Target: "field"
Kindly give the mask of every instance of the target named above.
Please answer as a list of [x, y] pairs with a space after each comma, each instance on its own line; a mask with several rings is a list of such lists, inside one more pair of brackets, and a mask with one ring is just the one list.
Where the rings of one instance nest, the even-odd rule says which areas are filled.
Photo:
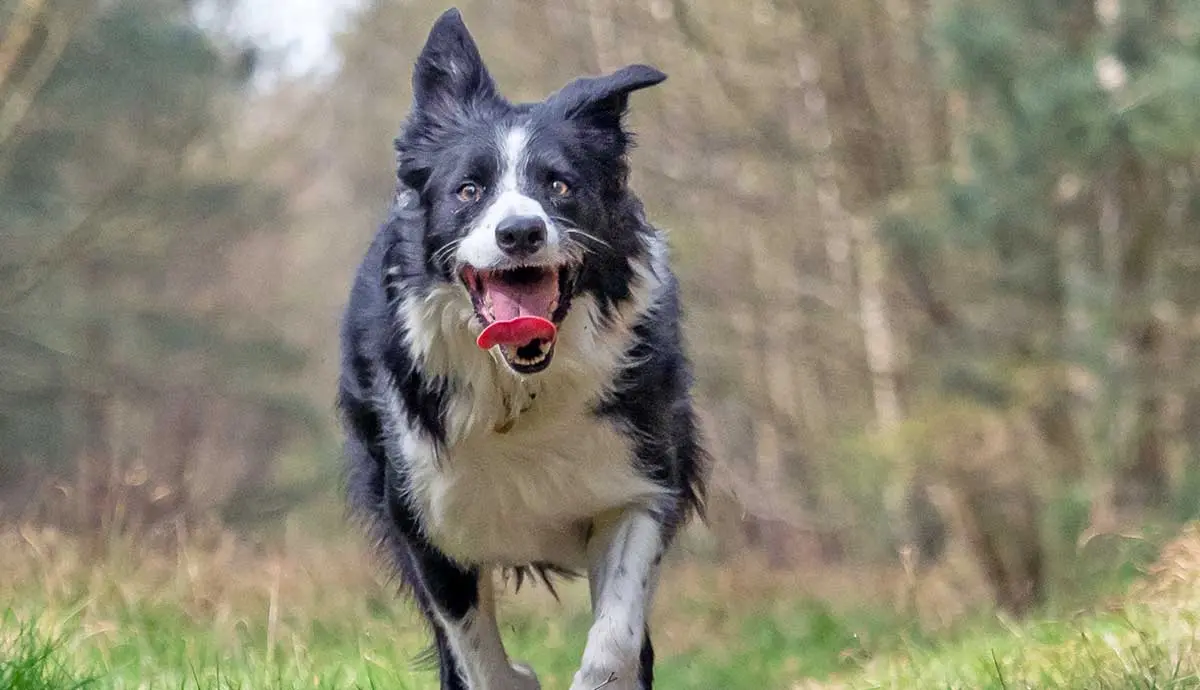
[[[101, 564], [87, 567], [77, 544], [55, 533], [28, 529], [3, 532], [0, 546], [6, 565], [0, 585], [0, 687], [13, 690], [76, 688], [428, 688], [436, 685], [434, 672], [413, 662], [425, 643], [415, 615], [395, 598], [356, 545], [323, 545], [251, 548], [226, 534], [191, 539], [170, 558], [126, 543], [107, 544]], [[735, 579], [728, 569], [673, 563], [655, 614], [659, 686], [667, 689], [784, 690], [847, 688], [1200, 688], [1196, 619], [1200, 614], [1200, 585], [1193, 575], [1200, 564], [1200, 536], [1194, 531], [1165, 550], [1160, 564], [1122, 597], [1092, 610], [1017, 623], [986, 615], [930, 636], [892, 612], [817, 604], [803, 576], [746, 568], [750, 575]], [[545, 688], [566, 688], [585, 637], [587, 618], [581, 583], [562, 585], [558, 603], [542, 588], [504, 597], [501, 618], [512, 655], [534, 664]]]

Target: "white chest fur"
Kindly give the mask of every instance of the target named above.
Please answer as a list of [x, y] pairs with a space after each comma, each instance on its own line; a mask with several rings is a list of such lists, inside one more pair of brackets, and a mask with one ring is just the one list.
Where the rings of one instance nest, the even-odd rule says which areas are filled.
[[466, 292], [460, 286], [442, 285], [427, 293], [403, 298], [399, 306], [409, 345], [427, 370], [455, 381], [447, 399], [445, 443], [440, 447], [423, 434], [407, 428], [393, 428], [390, 434], [407, 466], [412, 503], [420, 514], [429, 538], [449, 555], [467, 562], [518, 565], [541, 560], [567, 567], [583, 566], [586, 529], [591, 518], [611, 509], [652, 499], [665, 489], [640, 475], [635, 466], [630, 431], [592, 413], [592, 406], [609, 392], [632, 344], [632, 325], [651, 310], [660, 294], [665, 267], [665, 244], [655, 235], [646, 260], [630, 262], [635, 274], [631, 297], [607, 322], [590, 296], [578, 297], [560, 328], [554, 360], [545, 372], [527, 377], [512, 373], [495, 352], [483, 352], [474, 345], [478, 330]]
[[586, 531], [591, 518], [613, 508], [650, 499], [663, 489], [641, 476], [634, 468], [629, 436], [609, 422], [580, 409], [539, 415], [534, 408], [524, 413], [505, 434], [492, 430], [473, 435], [454, 447], [436, 464], [415, 446], [413, 456], [424, 456], [411, 476], [414, 498], [432, 541], [451, 556], [468, 562], [516, 565], [545, 560], [565, 567], [583, 567]]

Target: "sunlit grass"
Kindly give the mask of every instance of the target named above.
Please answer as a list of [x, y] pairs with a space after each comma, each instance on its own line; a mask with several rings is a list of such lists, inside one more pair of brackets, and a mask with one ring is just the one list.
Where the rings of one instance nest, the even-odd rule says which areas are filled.
[[[414, 663], [428, 642], [419, 619], [357, 544], [296, 543], [257, 553], [229, 535], [191, 540], [172, 557], [127, 543], [109, 544], [107, 556], [90, 564], [72, 541], [52, 532], [0, 533], [0, 551], [14, 555], [12, 579], [0, 580], [1, 635], [11, 667], [60, 679], [38, 687], [66, 687], [82, 678], [95, 688], [425, 688], [437, 686], [434, 670]], [[757, 568], [732, 578], [727, 571], [681, 566], [671, 569], [653, 620], [661, 685], [670, 688], [781, 688], [802, 675], [852, 668], [851, 658], [841, 654], [865, 634], [793, 589], [789, 599], [788, 572], [763, 577]], [[578, 663], [590, 621], [585, 582], [559, 584], [560, 602], [541, 589], [525, 589], [502, 599], [502, 633], [512, 656], [534, 665], [545, 688], [567, 687]], [[883, 626], [870, 616], [854, 622], [872, 630]]]
[[840, 681], [812, 687], [881, 688], [975, 688], [993, 690], [1024, 688], [1200, 688], [1197, 661], [1194, 616], [1164, 618], [1133, 607], [1118, 612], [1084, 616], [1072, 621], [1042, 621], [1010, 626], [998, 625], [973, 632], [952, 643], [912, 647], [869, 663], [866, 669]]
[[[70, 541], [51, 533], [7, 533], [0, 538], [7, 576], [0, 580], [0, 688], [17, 690], [170, 688], [202, 690], [234, 688], [436, 688], [436, 674], [412, 663], [427, 641], [418, 619], [352, 545], [295, 546], [254, 553], [225, 535], [167, 557], [128, 544], [112, 548], [110, 556], [89, 565]], [[858, 612], [819, 604], [789, 583], [787, 572], [749, 583], [728, 571], [679, 566], [672, 569], [654, 618], [659, 660], [659, 687], [688, 690], [752, 690], [824, 688], [1200, 688], [1200, 651], [1196, 643], [1200, 598], [1195, 564], [1169, 549], [1164, 555], [1180, 565], [1155, 569], [1151, 583], [1100, 610], [1058, 619], [1018, 623], [991, 615], [952, 627], [933, 639], [886, 609]], [[506, 597], [501, 615], [504, 635], [513, 656], [534, 664], [545, 688], [567, 688], [587, 632], [586, 588], [580, 583], [563, 586], [560, 604], [541, 591]]]
[[1100, 606], [1063, 617], [1016, 622], [998, 616], [957, 631], [952, 638], [922, 643], [907, 642], [901, 649], [868, 661], [863, 668], [831, 682], [797, 685], [802, 688], [949, 688], [1000, 690], [1035, 688], [1084, 688], [1102, 690], [1200, 688], [1200, 528], [1194, 525], [1163, 549], [1157, 562], [1131, 591]]
[[86, 687], [92, 684], [92, 679], [75, 677], [72, 668], [67, 667], [59, 654], [61, 641], [45, 639], [39, 634], [33, 621], [21, 621], [9, 612], [0, 618], [5, 634], [0, 637], [0, 687], [9, 690], [54, 690]]

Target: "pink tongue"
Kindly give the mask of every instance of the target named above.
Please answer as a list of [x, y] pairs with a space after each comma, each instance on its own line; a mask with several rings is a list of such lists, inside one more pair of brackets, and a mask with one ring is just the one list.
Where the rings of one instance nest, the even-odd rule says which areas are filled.
[[477, 345], [482, 349], [489, 349], [496, 345], [520, 346], [537, 339], [548, 340], [554, 340], [556, 333], [556, 326], [550, 321], [541, 317], [531, 316], [521, 316], [511, 320], [494, 322], [484, 329], [477, 339]]
[[483, 277], [483, 286], [486, 296], [491, 300], [491, 309], [494, 320], [480, 335], [476, 342], [484, 350], [496, 345], [522, 346], [536, 339], [553, 340], [557, 329], [550, 320], [552, 307], [558, 294], [557, 276], [551, 272], [538, 282], [523, 284], [511, 284]]

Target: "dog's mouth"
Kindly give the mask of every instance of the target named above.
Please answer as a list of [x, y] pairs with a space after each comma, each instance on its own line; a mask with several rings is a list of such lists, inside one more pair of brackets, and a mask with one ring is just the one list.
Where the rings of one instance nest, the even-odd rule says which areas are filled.
[[463, 268], [460, 275], [472, 301], [476, 313], [485, 328], [478, 338], [479, 347], [486, 349], [497, 346], [508, 365], [516, 372], [526, 374], [542, 371], [548, 366], [553, 356], [558, 326], [567, 313], [574, 271], [567, 265], [552, 266], [529, 266], [499, 269], [479, 269], [469, 266]]

